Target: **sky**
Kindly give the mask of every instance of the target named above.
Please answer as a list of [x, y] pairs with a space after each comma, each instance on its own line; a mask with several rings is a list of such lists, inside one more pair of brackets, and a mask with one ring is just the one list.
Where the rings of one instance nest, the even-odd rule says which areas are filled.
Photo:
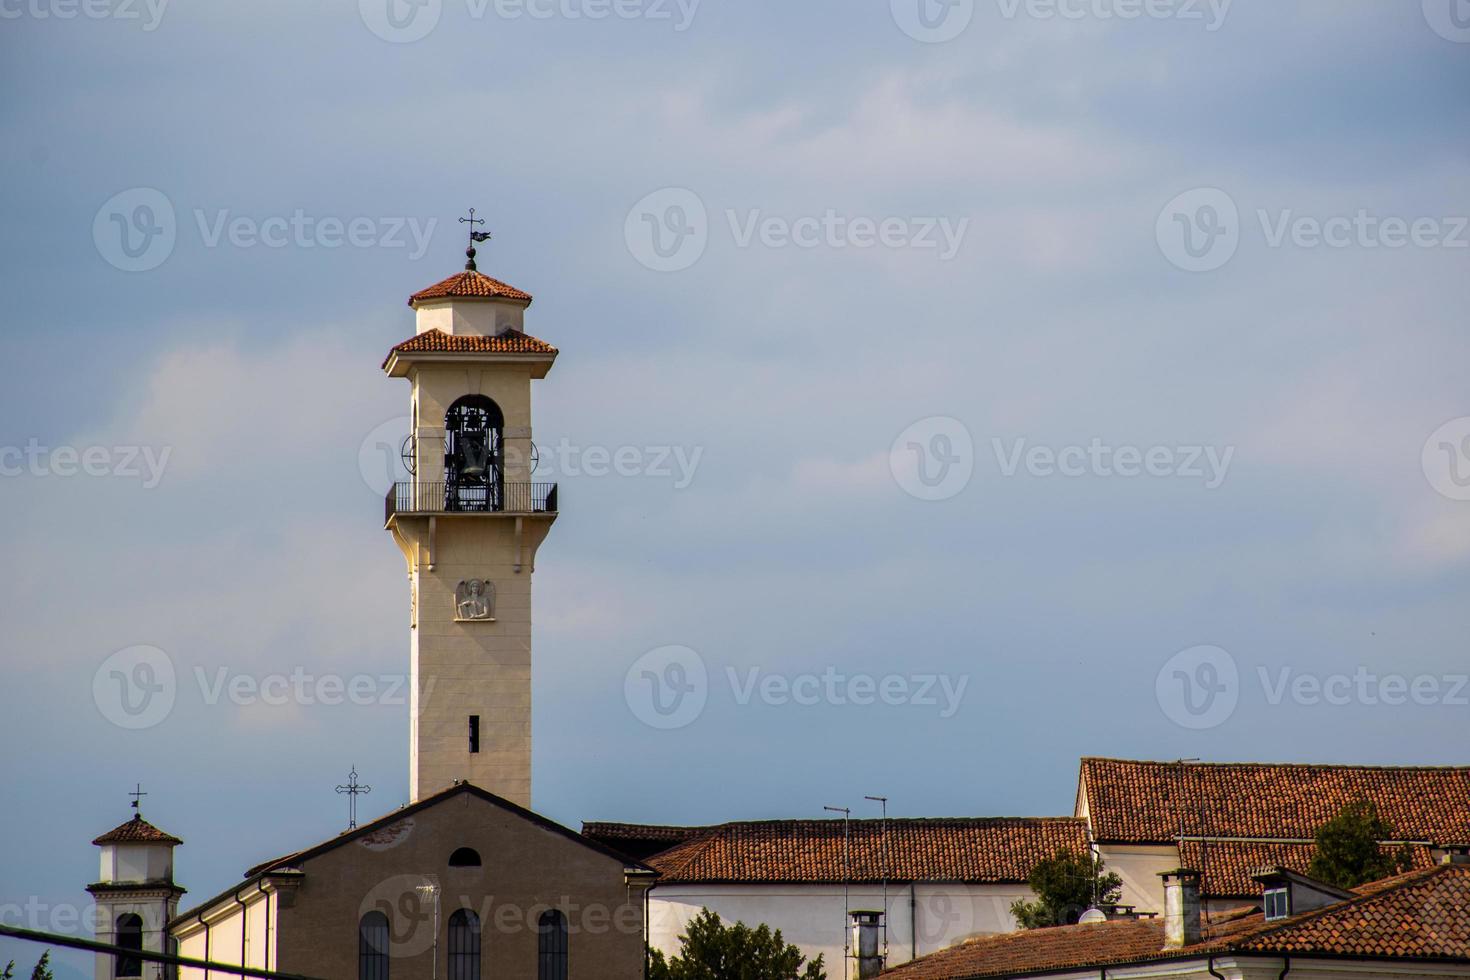
[[[0, 920], [82, 934], [98, 835], [130, 816], [128, 791], [141, 782], [146, 817], [187, 842], [176, 855], [186, 904], [228, 886], [249, 865], [343, 830], [349, 769], [371, 787], [362, 815], [386, 813], [407, 800], [408, 588], [380, 509], [406, 425], [407, 386], [378, 370], [386, 350], [415, 330], [406, 297], [462, 267], [467, 208], [487, 220], [480, 269], [536, 295], [525, 328], [562, 351], [534, 398], [540, 480], [559, 482], [561, 513], [539, 556], [535, 582], [534, 807], [554, 819], [694, 823], [821, 814], [881, 794], [899, 816], [1070, 814], [1079, 756], [1435, 765], [1466, 762], [1470, 557], [1470, 229], [1470, 3], [1234, 0], [825, 0], [449, 0], [223, 4], [184, 0], [0, 0], [3, 318], [9, 368], [0, 396], [0, 646], [4, 660]], [[90, 975], [89, 958], [67, 954], [58, 977]], [[0, 942], [27, 969], [35, 948]]]

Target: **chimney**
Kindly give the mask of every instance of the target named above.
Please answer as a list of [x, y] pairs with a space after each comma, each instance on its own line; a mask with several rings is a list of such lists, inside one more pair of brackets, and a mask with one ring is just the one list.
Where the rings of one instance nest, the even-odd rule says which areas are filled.
[[876, 977], [883, 971], [884, 965], [879, 938], [883, 920], [883, 913], [879, 911], [855, 910], [850, 912], [853, 936], [852, 946], [857, 964], [857, 977], [861, 980], [868, 980]]
[[1165, 949], [1177, 949], [1198, 944], [1201, 940], [1201, 908], [1200, 889], [1201, 873], [1196, 870], [1182, 868], [1159, 874], [1163, 880], [1165, 895]]

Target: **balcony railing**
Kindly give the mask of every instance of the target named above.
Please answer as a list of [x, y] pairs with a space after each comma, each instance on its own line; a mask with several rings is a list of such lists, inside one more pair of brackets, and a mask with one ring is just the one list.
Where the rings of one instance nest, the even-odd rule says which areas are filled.
[[469, 485], [439, 483], [397, 483], [390, 488], [385, 497], [385, 523], [398, 514], [556, 513], [558, 507], [556, 483], [513, 483]]

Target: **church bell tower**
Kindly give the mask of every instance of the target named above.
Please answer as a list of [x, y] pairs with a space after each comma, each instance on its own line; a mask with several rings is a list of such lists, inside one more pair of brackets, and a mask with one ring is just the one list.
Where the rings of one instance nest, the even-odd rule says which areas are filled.
[[474, 242], [489, 236], [473, 233], [465, 270], [415, 293], [408, 301], [416, 316], [416, 335], [391, 349], [382, 369], [410, 383], [411, 430], [402, 452], [409, 476], [387, 493], [385, 523], [406, 560], [411, 598], [410, 793], [415, 801], [463, 779], [529, 809], [531, 802], [531, 701], [532, 577], [536, 553], [557, 515], [557, 486], [534, 482], [531, 383], [546, 376], [557, 354], [556, 348], [525, 333], [524, 319], [531, 295], [476, 271]]

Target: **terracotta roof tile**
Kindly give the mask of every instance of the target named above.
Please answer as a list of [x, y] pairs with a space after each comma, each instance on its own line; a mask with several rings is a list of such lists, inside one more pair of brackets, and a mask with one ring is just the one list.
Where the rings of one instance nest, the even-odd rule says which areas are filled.
[[[1282, 867], [1306, 875], [1317, 847], [1311, 843], [1288, 843], [1269, 841], [1208, 841], [1186, 840], [1179, 843], [1180, 866], [1200, 869], [1203, 873], [1201, 891], [1206, 898], [1258, 898], [1261, 890], [1259, 883], [1253, 880], [1253, 875], [1263, 867]], [[1432, 867], [1434, 855], [1428, 846], [1416, 845], [1410, 848], [1414, 869]], [[1384, 845], [1383, 851], [1390, 854], [1397, 851], [1397, 845]]]
[[160, 830], [141, 818], [141, 815], [136, 815], [131, 819], [94, 840], [93, 844], [98, 845], [124, 843], [159, 843], [175, 845], [181, 845], [183, 841]]
[[1206, 940], [1180, 950], [1163, 950], [1163, 923], [1159, 920], [1121, 921], [1026, 931], [973, 940], [898, 967], [883, 975], [894, 980], [950, 980], [1054, 972], [1073, 972], [1118, 964], [1195, 957], [1211, 954], [1318, 955], [1409, 960], [1452, 960], [1470, 964], [1470, 866], [1437, 866], [1389, 879], [1358, 890], [1358, 898], [1268, 924], [1256, 908], [1236, 910], [1210, 918]]
[[642, 860], [667, 850], [674, 845], [709, 832], [713, 828], [633, 824], [610, 822], [584, 822], [582, 831], [583, 835], [602, 842], [632, 857]]
[[481, 353], [557, 355], [557, 347], [524, 333], [508, 332], [495, 336], [473, 335], [450, 335], [436, 329], [423, 332], [394, 346], [390, 352], [390, 356], [395, 353]]
[[1184, 836], [1205, 836], [1311, 840], [1319, 828], [1349, 803], [1362, 798], [1371, 800], [1401, 839], [1439, 843], [1470, 843], [1470, 767], [1411, 768], [1320, 765], [1176, 763], [1084, 758], [1081, 765], [1079, 794], [1086, 796], [1094, 834], [1099, 841], [1114, 843], [1167, 843], [1178, 839], [1182, 820]]
[[455, 274], [412, 295], [408, 301], [410, 306], [424, 300], [453, 297], [510, 299], [530, 303], [532, 295], [510, 285], [475, 271], [466, 270]]
[[[896, 819], [888, 821], [888, 877], [895, 881], [932, 881], [986, 883], [1023, 882], [1037, 863], [1065, 848], [1081, 854], [1087, 847], [1084, 822], [1070, 818], [959, 818], [951, 819]], [[838, 882], [845, 878], [843, 821], [830, 820], [787, 820], [727, 824], [700, 830], [646, 861], [662, 874], [662, 882], [709, 883]], [[851, 822], [851, 877], [854, 882], [875, 882], [885, 877], [883, 821], [863, 820]], [[672, 835], [678, 828], [658, 828]], [[627, 837], [635, 832], [624, 824]]]

